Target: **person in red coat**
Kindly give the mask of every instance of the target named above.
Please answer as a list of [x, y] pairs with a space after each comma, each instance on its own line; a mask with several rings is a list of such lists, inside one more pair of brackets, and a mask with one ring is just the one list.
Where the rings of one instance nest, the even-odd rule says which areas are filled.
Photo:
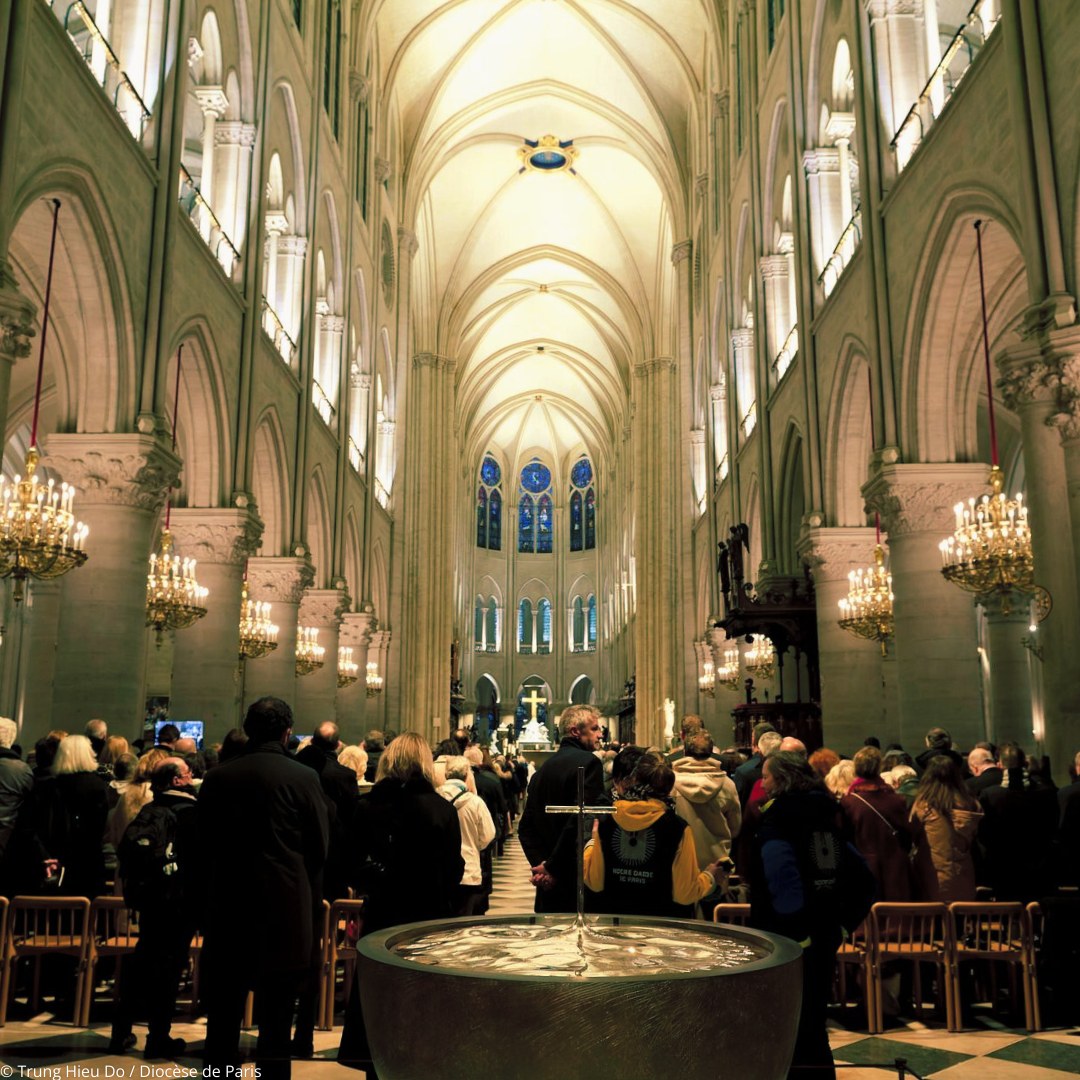
[[882, 756], [879, 749], [868, 746], [861, 749], [853, 759], [855, 779], [840, 803], [845, 819], [848, 838], [863, 856], [874, 875], [877, 886], [877, 901], [908, 902], [912, 897], [909, 853], [912, 840], [905, 799], [881, 779]]

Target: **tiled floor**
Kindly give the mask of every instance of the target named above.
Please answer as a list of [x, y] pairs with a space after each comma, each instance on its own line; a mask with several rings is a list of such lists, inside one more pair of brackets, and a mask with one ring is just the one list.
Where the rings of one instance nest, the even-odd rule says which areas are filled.
[[[1080, 1075], [1080, 1032], [1052, 1031], [1029, 1037], [1026, 1033], [989, 1025], [955, 1034], [914, 1021], [875, 1037], [836, 1026], [830, 1033], [840, 1080], [876, 1080], [899, 1075], [894, 1062], [905, 1059], [912, 1075], [935, 1080], [1059, 1080]], [[16, 1080], [138, 1080], [151, 1074], [142, 1071], [142, 1058], [136, 1054], [120, 1057], [106, 1053], [109, 1025], [96, 1019], [90, 1029], [76, 1029], [46, 1013], [30, 1018], [15, 1005], [5, 1028], [0, 1028], [0, 1078], [12, 1077]], [[531, 912], [534, 901], [527, 864], [516, 839], [508, 843], [503, 858], [497, 860], [491, 915]], [[295, 1080], [361, 1080], [363, 1074], [337, 1065], [335, 1059], [341, 1030], [315, 1033], [316, 1058], [292, 1063]], [[174, 1023], [173, 1033], [188, 1040], [188, 1051], [175, 1062], [187, 1069], [197, 1069], [205, 1033], [205, 1021]], [[619, 1072], [623, 1080], [670, 1080], [665, 1077], [639, 1077], [624, 1066]], [[254, 1048], [254, 1035], [244, 1034], [242, 1049], [250, 1053]], [[180, 1074], [153, 1073], [154, 1077], [175, 1080]], [[141, 1047], [146, 1029], [136, 1028]]]

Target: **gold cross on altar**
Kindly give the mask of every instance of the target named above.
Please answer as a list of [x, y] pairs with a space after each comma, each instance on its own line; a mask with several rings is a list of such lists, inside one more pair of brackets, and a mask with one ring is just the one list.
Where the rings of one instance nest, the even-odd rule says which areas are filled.
[[530, 706], [531, 710], [531, 720], [535, 722], [538, 716], [538, 706], [547, 703], [547, 699], [539, 696], [537, 688], [532, 688], [531, 696], [523, 696], [522, 702]]

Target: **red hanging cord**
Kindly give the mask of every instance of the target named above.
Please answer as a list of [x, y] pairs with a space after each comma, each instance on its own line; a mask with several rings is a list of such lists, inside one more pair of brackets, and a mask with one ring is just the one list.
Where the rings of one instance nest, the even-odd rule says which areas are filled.
[[977, 251], [979, 275], [983, 342], [988, 401], [988, 422], [992, 465], [996, 468], [999, 464], [994, 405], [992, 374], [988, 329], [981, 231], [982, 221], [977, 219], [974, 223], [977, 240]]
[[[177, 445], [177, 425], [183, 344], [178, 347], [177, 362], [177, 367], [174, 398], [174, 410], [172, 420], [171, 443], [174, 453]], [[165, 529], [169, 530], [171, 519], [171, 500], [172, 486], [170, 485], [166, 506]]]
[[36, 381], [33, 418], [31, 431], [30, 448], [36, 448], [46, 343], [53, 276], [56, 241], [58, 228], [58, 217], [61, 201], [55, 197], [52, 201], [54, 207], [45, 295], [44, 302], [38, 366]]

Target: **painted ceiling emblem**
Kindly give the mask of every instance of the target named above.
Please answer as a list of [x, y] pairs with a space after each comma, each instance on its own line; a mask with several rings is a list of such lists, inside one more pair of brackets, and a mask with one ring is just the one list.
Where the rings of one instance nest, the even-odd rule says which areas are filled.
[[546, 135], [537, 140], [524, 139], [518, 153], [522, 161], [520, 172], [530, 171], [549, 172], [567, 171], [576, 176], [573, 166], [579, 152], [573, 145], [573, 140], [559, 140], [555, 135]]

